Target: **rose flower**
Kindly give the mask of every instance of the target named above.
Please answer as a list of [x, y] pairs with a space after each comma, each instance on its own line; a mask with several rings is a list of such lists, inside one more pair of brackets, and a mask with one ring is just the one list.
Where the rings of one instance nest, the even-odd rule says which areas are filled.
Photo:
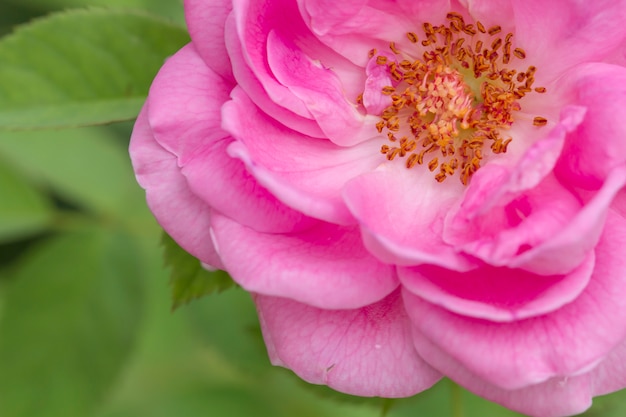
[[626, 387], [626, 255], [626, 201], [623, 189], [626, 179], [626, 2], [621, 0], [578, 1], [310, 0], [186, 0], [185, 11], [192, 42], [167, 61], [156, 78], [133, 132], [130, 151], [139, 183], [146, 189], [148, 204], [162, 227], [184, 248], [208, 266], [225, 270], [254, 297], [271, 362], [294, 370], [304, 380], [360, 396], [405, 397], [423, 391], [445, 376], [481, 396], [535, 417], [578, 414], [590, 406], [592, 397]]

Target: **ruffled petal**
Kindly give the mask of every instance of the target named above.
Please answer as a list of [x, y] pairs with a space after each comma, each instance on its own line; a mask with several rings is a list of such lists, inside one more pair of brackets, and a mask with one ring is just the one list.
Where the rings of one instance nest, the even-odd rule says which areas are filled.
[[541, 276], [524, 271], [502, 267], [498, 268], [487, 265], [465, 273], [454, 272], [444, 268], [432, 266], [425, 266], [397, 269], [402, 283], [405, 288], [429, 302], [461, 315], [498, 322], [511, 322], [549, 313], [576, 299], [588, 285], [594, 266], [595, 255], [589, 254], [583, 264], [566, 276]]
[[583, 122], [567, 139], [556, 172], [565, 180], [578, 187], [589, 189], [598, 189], [604, 182], [613, 168], [626, 165], [626, 142], [622, 139], [626, 137], [626, 126], [623, 121], [626, 117], [626, 68], [614, 65], [597, 63], [581, 66], [568, 73], [567, 81], [569, 92], [568, 99], [586, 108], [586, 115]]
[[[482, 203], [489, 200], [490, 195], [502, 185], [497, 182], [503, 177], [491, 166], [486, 166], [475, 176], [463, 202], [450, 212], [445, 221], [444, 238], [447, 243], [494, 266], [506, 266], [525, 251], [550, 239], [567, 225], [579, 213], [583, 203], [552, 176], [547, 177], [536, 187], [520, 195], [503, 206], [498, 206], [482, 213]], [[586, 254], [582, 253], [583, 258], [571, 259], [571, 264], [577, 264], [583, 260]]]
[[[582, 374], [592, 369], [626, 338], [626, 299], [623, 295], [626, 290], [626, 259], [620, 254], [626, 242], [626, 221], [620, 216], [611, 212], [603, 235], [595, 250], [595, 269], [587, 287], [574, 301], [546, 315], [508, 323], [498, 323], [461, 316], [429, 303], [407, 291], [403, 293], [406, 307], [416, 330], [415, 344], [418, 351], [428, 362], [437, 366], [449, 359], [454, 359], [479, 378], [504, 389], [517, 389], [544, 382], [552, 378]], [[452, 370], [445, 374], [458, 381], [459, 376]], [[425, 348], [430, 344], [438, 349]]]
[[270, 116], [280, 121], [286, 126], [306, 135], [323, 138], [324, 134], [315, 121], [310, 117], [302, 117], [295, 113], [290, 109], [284, 107], [283, 103], [277, 103], [268, 96], [264, 86], [253, 71], [246, 60], [237, 31], [237, 23], [234, 15], [231, 14], [226, 22], [226, 45], [232, 64], [232, 68], [239, 87], [243, 89], [257, 106]]
[[234, 82], [231, 64], [226, 49], [224, 38], [225, 21], [232, 9], [232, 0], [213, 0], [209, 1], [199, 0], [185, 0], [184, 4], [185, 16], [188, 29], [194, 46], [206, 64], [217, 74], [221, 76], [230, 83]]
[[284, 203], [312, 217], [339, 224], [351, 224], [356, 223], [342, 200], [341, 193], [344, 184], [352, 178], [373, 169], [379, 162], [380, 156], [376, 141], [372, 141], [348, 148], [338, 146], [328, 141], [308, 137], [288, 129], [264, 115], [258, 109], [240, 89], [235, 89], [232, 94], [233, 100], [225, 105], [223, 111], [223, 126], [239, 141], [229, 146], [229, 153], [244, 162], [254, 177]]
[[605, 226], [605, 221], [608, 209], [615, 197], [622, 189], [626, 183], [626, 167], [622, 167], [612, 170], [601, 189], [591, 197], [572, 220], [551, 238], [540, 244], [522, 253], [510, 262], [509, 267], [520, 268], [543, 275], [562, 274], [570, 271], [577, 266], [580, 262], [596, 245], [600, 238], [602, 231]]
[[341, 81], [332, 69], [323, 67], [321, 63], [315, 62], [291, 42], [283, 37], [276, 31], [272, 31], [268, 34], [267, 59], [273, 74], [281, 84], [287, 88], [291, 94], [302, 102], [323, 131], [328, 139], [341, 146], [353, 146], [364, 141], [378, 136], [375, 125], [379, 118], [362, 116], [357, 110], [355, 103], [348, 100]]
[[347, 184], [344, 193], [346, 203], [361, 225], [366, 245], [371, 252], [385, 262], [401, 265], [416, 265], [426, 263], [442, 266], [454, 270], [463, 271], [474, 268], [478, 263], [471, 259], [457, 253], [456, 249], [442, 241], [443, 222], [448, 211], [463, 192], [463, 187], [460, 182], [448, 181], [443, 184], [437, 183], [429, 171], [409, 170], [403, 164], [390, 162], [385, 164], [375, 171], [359, 176]]
[[130, 145], [130, 153], [137, 180], [146, 191], [148, 205], [159, 223], [174, 240], [183, 248], [206, 264], [219, 269], [224, 269], [213, 245], [210, 235], [211, 208], [190, 191], [185, 180], [178, 167], [176, 156], [167, 151], [156, 142], [148, 120], [148, 109], [145, 105], [136, 122], [132, 135]]
[[258, 308], [261, 325], [269, 355], [273, 364], [290, 368], [303, 379], [311, 383], [327, 385], [339, 391], [360, 396], [405, 397], [427, 389], [442, 376], [417, 355], [411, 343], [410, 326], [397, 291], [386, 298], [374, 304], [355, 310], [322, 310], [290, 300], [258, 295], [254, 297]]
[[354, 227], [341, 227], [322, 222], [305, 231], [289, 234], [266, 234], [257, 232], [215, 213], [211, 219], [217, 249], [224, 264], [234, 280], [248, 291], [291, 299], [321, 308], [359, 308], [384, 298], [399, 285], [393, 266], [381, 263], [368, 253], [361, 242], [358, 230]]

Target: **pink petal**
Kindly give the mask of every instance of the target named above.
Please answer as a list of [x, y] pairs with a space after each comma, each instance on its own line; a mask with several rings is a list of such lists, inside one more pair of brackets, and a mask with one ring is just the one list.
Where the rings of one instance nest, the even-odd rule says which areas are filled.
[[230, 61], [226, 49], [224, 38], [225, 21], [232, 8], [232, 0], [213, 0], [209, 1], [199, 0], [185, 0], [184, 6], [186, 21], [194, 46], [205, 62], [215, 73], [221, 76], [231, 84], [234, 80]]
[[283, 124], [304, 134], [316, 137], [325, 137], [316, 122], [309, 117], [302, 117], [298, 115], [291, 110], [286, 108], [282, 104], [274, 102], [268, 95], [264, 86], [253, 71], [246, 60], [237, 32], [236, 22], [235, 17], [231, 14], [227, 20], [226, 25], [226, 43], [228, 51], [232, 64], [233, 71], [239, 87], [245, 91], [258, 107], [259, 106], [265, 113], [278, 120]]
[[240, 141], [229, 146], [229, 154], [242, 160], [257, 180], [287, 205], [300, 211], [309, 216], [340, 224], [350, 224], [355, 222], [341, 198], [341, 190], [348, 180], [375, 167], [380, 157], [376, 141], [372, 141], [348, 148], [335, 145], [329, 141], [308, 137], [286, 128], [261, 113], [258, 109], [240, 89], [234, 89], [233, 100], [225, 105], [223, 111], [224, 128]]
[[[505, 389], [517, 389], [544, 382], [552, 378], [582, 374], [593, 368], [626, 337], [626, 299], [623, 295], [626, 290], [626, 259], [620, 255], [626, 241], [626, 221], [620, 216], [610, 213], [602, 238], [595, 249], [595, 268], [588, 286], [574, 301], [546, 315], [508, 323], [497, 323], [458, 315], [431, 304], [407, 291], [403, 293], [406, 307], [416, 330], [415, 343], [419, 353], [429, 362], [439, 368], [441, 364], [451, 359], [457, 361], [478, 378]], [[462, 375], [453, 370], [445, 373], [455, 380], [461, 380]], [[438, 349], [429, 349], [428, 344], [434, 345]], [[485, 355], [489, 355], [489, 360], [485, 360]]]
[[407, 169], [402, 162], [391, 161], [375, 171], [359, 176], [347, 184], [344, 193], [345, 201], [353, 215], [357, 218], [362, 227], [365, 243], [369, 250], [385, 262], [403, 265], [413, 265], [428, 263], [462, 271], [474, 268], [478, 263], [460, 254], [451, 246], [445, 243], [441, 238], [445, 216], [463, 191], [463, 185], [458, 181], [451, 180], [441, 184], [437, 183], [429, 171], [417, 169]]
[[[441, 354], [439, 347], [415, 331], [415, 338], [419, 340], [420, 347], [419, 351], [429, 362], [434, 367], [445, 375], [450, 376], [456, 382], [478, 395], [482, 397], [529, 416], [544, 417], [562, 417], [582, 413], [592, 405], [593, 385], [592, 378], [586, 375], [567, 377], [556, 377], [537, 384], [522, 388], [511, 390], [496, 386], [475, 374], [456, 358]], [[482, 359], [488, 361], [495, 352], [491, 350], [482, 352]]]
[[[502, 206], [498, 205], [490, 210], [484, 211], [484, 202], [488, 202], [492, 194], [497, 194], [504, 176], [499, 172], [493, 172], [504, 169], [498, 166], [489, 165], [483, 168], [475, 175], [462, 203], [448, 214], [445, 224], [444, 238], [447, 243], [494, 266], [508, 266], [524, 251], [548, 241], [564, 228], [579, 213], [583, 203], [552, 176], [547, 177], [535, 187]], [[572, 264], [585, 258], [571, 259]]]
[[460, 0], [459, 2], [465, 7], [475, 22], [476, 20], [481, 21], [486, 27], [490, 27], [494, 25], [500, 25], [506, 33], [513, 30], [514, 18], [514, 14], [511, 0], [501, 0], [496, 2], [492, 2], [480, 0]]
[[450, 10], [449, 1], [441, 0], [420, 1], [402, 0], [397, 2], [353, 0], [344, 0], [340, 4], [331, 0], [299, 0], [299, 6], [303, 17], [310, 30], [323, 42], [358, 65], [364, 67], [368, 59], [368, 52], [374, 48], [380, 51], [388, 50], [390, 41], [394, 41], [400, 47], [410, 48], [411, 43], [407, 40], [406, 33], [418, 31], [422, 24], [426, 21], [443, 21], [447, 12]]
[[268, 34], [267, 59], [273, 74], [281, 84], [287, 87], [289, 91], [303, 103], [329, 139], [340, 146], [353, 146], [366, 140], [379, 135], [375, 127], [378, 118], [367, 118], [361, 115], [357, 110], [354, 102], [350, 102], [346, 97], [342, 83], [333, 70], [324, 67], [319, 63], [314, 62], [291, 42], [284, 38], [274, 30]]
[[212, 218], [215, 240], [221, 259], [234, 280], [248, 291], [288, 298], [322, 308], [358, 308], [379, 300], [397, 288], [398, 282], [393, 266], [382, 264], [370, 255], [363, 246], [357, 229], [353, 227], [341, 227], [321, 222], [306, 231], [289, 234], [269, 234], [256, 232], [216, 213]]
[[261, 186], [247, 170], [241, 161], [230, 157], [226, 151], [232, 139], [228, 138], [206, 144], [202, 149], [197, 151], [194, 156], [181, 170], [187, 179], [190, 189], [214, 209], [242, 224], [261, 232], [281, 233], [302, 230], [312, 226], [317, 221], [307, 217], [302, 213], [286, 206], [265, 188]]
[[148, 205], [159, 223], [180, 246], [206, 264], [221, 269], [223, 266], [213, 246], [210, 235], [211, 210], [203, 201], [198, 198], [189, 190], [185, 179], [178, 168], [176, 156], [165, 150], [156, 142], [148, 121], [148, 109], [145, 105], [139, 115], [132, 134], [130, 146], [130, 153], [134, 169], [139, 183], [146, 191]]
[[569, 99], [588, 110], [583, 122], [573, 134], [568, 137], [557, 170], [558, 174], [576, 186], [591, 189], [598, 189], [614, 167], [626, 165], [626, 143], [623, 139], [626, 135], [626, 127], [623, 122], [626, 115], [626, 69], [620, 66], [597, 63], [581, 66], [570, 72], [566, 82], [571, 90]]
[[537, 316], [551, 312], [574, 300], [586, 287], [593, 271], [594, 259], [593, 253], [573, 272], [564, 276], [540, 276], [518, 269], [498, 268], [487, 265], [465, 273], [451, 271], [444, 268], [427, 265], [409, 268], [399, 268], [398, 273], [404, 287], [414, 294], [433, 304], [464, 316], [499, 322], [508, 322]]
[[192, 45], [187, 45], [166, 61], [153, 82], [148, 99], [149, 121], [156, 139], [165, 149], [178, 156], [180, 165], [195, 157], [197, 150], [207, 143], [227, 137], [228, 133], [220, 129], [221, 121], [221, 107], [228, 99], [232, 87], [206, 65]]
[[[567, 105], [561, 111], [558, 123], [549, 131], [545, 133], [532, 143], [527, 143], [523, 149], [523, 153], [519, 159], [515, 161], [512, 169], [505, 169], [501, 166], [502, 175], [507, 177], [499, 180], [500, 184], [488, 195], [480, 197], [472, 206], [480, 206], [480, 213], [483, 214], [496, 205], [504, 205], [525, 191], [534, 188], [542, 182], [544, 178], [552, 173], [559, 158], [563, 152], [564, 144], [571, 133], [583, 122], [587, 109], [579, 106]], [[484, 177], [490, 181], [493, 174], [487, 173], [487, 169], [497, 168], [490, 165], [478, 171], [469, 188], [478, 187], [474, 182]], [[525, 140], [523, 137], [516, 137], [512, 144]], [[495, 160], [500, 161], [502, 157]]]
[[230, 86], [207, 66], [192, 46], [188, 45], [167, 61], [153, 83], [148, 101], [150, 123], [157, 141], [163, 146], [178, 157], [178, 165], [188, 181], [188, 188], [213, 208], [247, 225], [263, 231], [290, 231], [310, 226], [311, 222], [302, 214], [286, 207], [255, 181], [246, 170], [242, 162], [226, 155], [226, 148], [232, 139], [221, 127], [221, 107], [229, 98]]
[[410, 326], [397, 291], [386, 298], [374, 304], [355, 310], [323, 310], [288, 300], [258, 295], [255, 296], [268, 353], [273, 364], [290, 368], [303, 379], [311, 383], [327, 385], [336, 390], [361, 396], [405, 397], [427, 389], [442, 377], [417, 355], [411, 343]]
[[515, 17], [515, 37], [517, 41], [514, 47], [521, 46], [526, 50], [529, 62], [537, 66], [538, 82], [559, 77], [567, 69], [583, 62], [599, 61], [611, 55], [616, 48], [622, 43], [626, 34], [626, 26], [622, 24], [626, 17], [626, 3], [621, 1], [601, 0], [590, 2], [576, 2], [568, 0], [554, 0], [548, 2], [541, 0], [512, 1]]
[[570, 271], [578, 265], [580, 260], [595, 247], [605, 226], [605, 221], [608, 209], [616, 195], [626, 183], [626, 167], [614, 169], [609, 175], [604, 185], [586, 204], [571, 221], [550, 239], [522, 253], [510, 263], [511, 267], [520, 268], [543, 275], [562, 274]]

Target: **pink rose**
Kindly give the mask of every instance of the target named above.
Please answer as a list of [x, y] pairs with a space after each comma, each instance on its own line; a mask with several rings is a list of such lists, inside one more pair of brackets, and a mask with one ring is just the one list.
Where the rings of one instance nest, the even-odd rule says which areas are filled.
[[532, 416], [564, 416], [584, 411], [593, 397], [626, 387], [626, 195], [622, 190], [626, 180], [626, 1], [527, 0], [523, 1], [363, 0], [186, 0], [185, 9], [192, 42], [167, 61], [156, 78], [132, 136], [131, 154], [139, 183], [146, 189], [148, 204], [161, 225], [179, 244], [206, 264], [228, 271], [236, 282], [254, 295], [271, 362], [289, 368], [307, 381], [361, 396], [405, 397], [427, 389], [444, 375], [479, 395]]

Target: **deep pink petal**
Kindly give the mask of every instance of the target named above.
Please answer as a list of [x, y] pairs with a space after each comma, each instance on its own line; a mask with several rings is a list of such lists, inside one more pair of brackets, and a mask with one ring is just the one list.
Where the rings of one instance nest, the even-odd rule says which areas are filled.
[[556, 173], [576, 186], [591, 189], [598, 189], [614, 167], [626, 165], [626, 130], [624, 120], [626, 116], [626, 69], [620, 66], [599, 63], [581, 66], [570, 72], [565, 82], [571, 90], [569, 99], [588, 110], [583, 122], [567, 140]]
[[391, 161], [377, 170], [358, 177], [348, 183], [344, 192], [346, 203], [352, 213], [358, 220], [362, 227], [365, 242], [369, 250], [385, 262], [403, 265], [414, 265], [426, 263], [444, 266], [450, 269], [463, 271], [473, 268], [477, 263], [468, 258], [458, 254], [454, 248], [444, 242], [441, 238], [445, 216], [463, 191], [462, 183], [455, 181], [448, 181], [443, 184], [437, 183], [429, 171], [416, 169], [408, 170], [401, 162]]
[[286, 128], [263, 114], [258, 109], [240, 89], [234, 89], [233, 100], [225, 105], [223, 111], [223, 126], [239, 141], [229, 146], [229, 153], [243, 161], [257, 180], [287, 205], [313, 217], [340, 224], [350, 224], [355, 222], [342, 200], [341, 191], [345, 183], [352, 178], [372, 169], [378, 164], [379, 158], [378, 146], [375, 140], [348, 148], [335, 145], [329, 141], [308, 137]]
[[[452, 357], [479, 378], [505, 389], [517, 389], [544, 382], [555, 377], [578, 375], [589, 371], [626, 338], [626, 299], [623, 295], [626, 290], [626, 259], [621, 254], [626, 241], [626, 221], [619, 215], [610, 213], [602, 238], [595, 250], [595, 268], [588, 286], [574, 301], [546, 315], [508, 323], [498, 323], [461, 316], [429, 303], [407, 291], [403, 293], [407, 310], [417, 331], [415, 341], [418, 351], [428, 361], [438, 366]], [[434, 344], [439, 349], [427, 353], [424, 346]], [[452, 371], [445, 373], [453, 379], [459, 377]], [[487, 353], [490, 360], [484, 360]]]
[[228, 51], [232, 64], [233, 71], [239, 87], [243, 89], [249, 96], [265, 113], [278, 120], [283, 124], [304, 134], [317, 137], [324, 137], [323, 133], [315, 121], [310, 117], [301, 117], [289, 109], [284, 107], [281, 103], [277, 103], [268, 96], [264, 86], [250, 67], [244, 55], [237, 30], [235, 17], [231, 14], [227, 20], [226, 25], [226, 43]]
[[321, 222], [306, 231], [289, 234], [267, 234], [257, 232], [220, 215], [213, 214], [212, 223], [217, 249], [224, 264], [234, 280], [248, 291], [288, 298], [321, 308], [358, 308], [384, 298], [399, 285], [393, 266], [381, 263], [370, 255], [362, 245], [357, 227], [341, 227]]
[[454, 272], [444, 268], [432, 266], [424, 266], [408, 268], [399, 268], [398, 273], [404, 287], [429, 302], [461, 315], [498, 322], [514, 321], [549, 313], [574, 300], [586, 287], [593, 271], [594, 263], [594, 256], [590, 254], [582, 265], [566, 276], [540, 276], [522, 270], [510, 269], [504, 267], [498, 268], [487, 265], [465, 273]]
[[185, 0], [184, 7], [187, 26], [193, 42], [194, 46], [205, 62], [215, 73], [223, 77], [231, 83], [234, 81], [231, 65], [226, 49], [224, 38], [225, 21], [232, 8], [232, 0], [213, 0], [209, 1], [201, 0]]
[[358, 112], [354, 102], [350, 102], [346, 96], [341, 81], [332, 69], [324, 67], [319, 62], [315, 62], [290, 41], [284, 38], [277, 31], [272, 31], [268, 34], [267, 59], [273, 74], [281, 84], [287, 88], [292, 95], [300, 100], [320, 126], [327, 138], [340, 146], [352, 146], [379, 135], [375, 127], [378, 118], [367, 118]]
[[167, 151], [156, 142], [148, 121], [148, 110], [145, 105], [137, 120], [132, 134], [130, 146], [130, 154], [137, 179], [139, 183], [146, 191], [148, 205], [159, 223], [174, 240], [183, 248], [206, 264], [216, 268], [224, 268], [218, 256], [212, 243], [210, 232], [211, 208], [190, 191], [185, 180], [178, 167], [176, 156]]
[[[593, 382], [591, 377], [587, 375], [564, 377], [556, 377], [540, 383], [523, 388], [510, 390], [495, 385], [476, 375], [461, 362], [455, 358], [442, 353], [439, 347], [415, 330], [414, 335], [419, 344], [419, 352], [433, 367], [474, 393], [482, 397], [529, 416], [544, 417], [562, 417], [582, 413], [591, 406], [594, 393]], [[493, 355], [498, 353], [491, 350], [482, 351], [482, 360], [489, 361]]]
[[273, 364], [288, 367], [305, 380], [311, 383], [327, 385], [339, 391], [361, 396], [404, 397], [425, 390], [434, 384], [441, 376], [417, 355], [411, 343], [410, 326], [397, 291], [375, 304], [354, 310], [323, 310], [293, 301], [278, 298], [256, 295], [255, 299], [269, 355]]

